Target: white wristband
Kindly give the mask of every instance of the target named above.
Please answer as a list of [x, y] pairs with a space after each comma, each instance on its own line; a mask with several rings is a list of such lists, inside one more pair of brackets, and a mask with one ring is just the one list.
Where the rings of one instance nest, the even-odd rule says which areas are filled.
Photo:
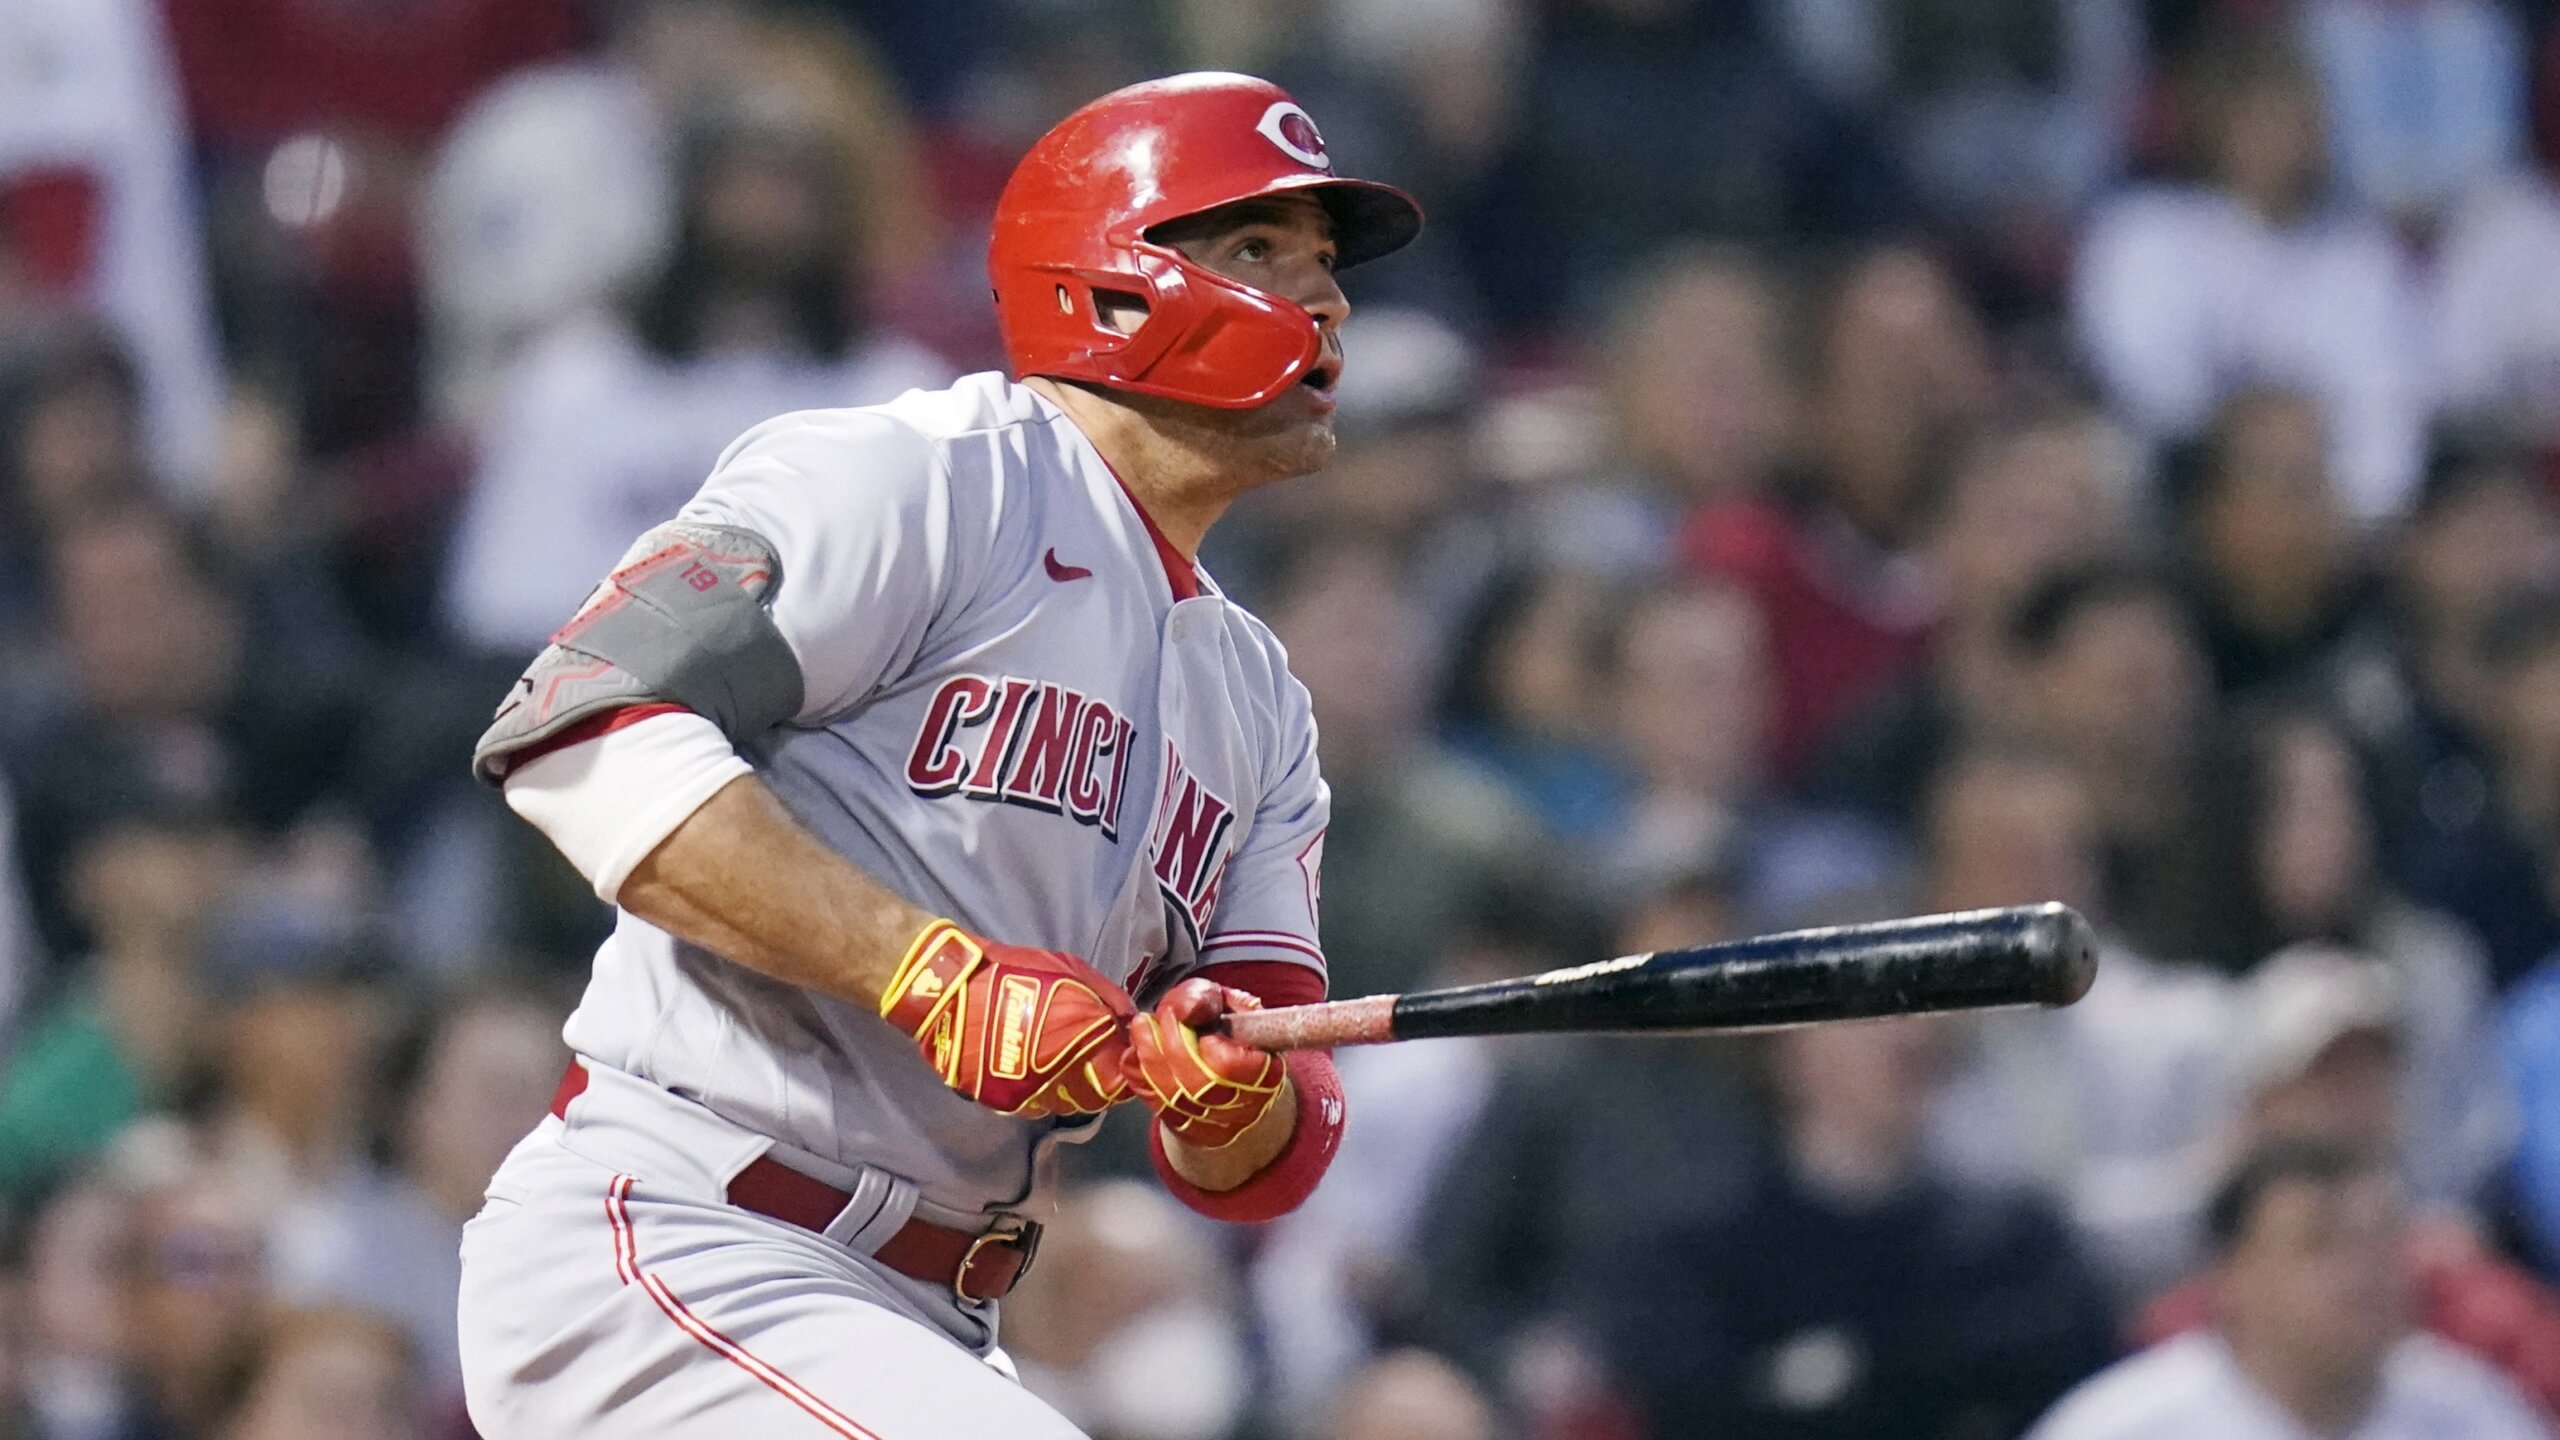
[[511, 769], [503, 785], [509, 808], [540, 830], [593, 886], [598, 897], [612, 904], [631, 870], [720, 789], [753, 770], [712, 722], [692, 712], [668, 712], [534, 758]]

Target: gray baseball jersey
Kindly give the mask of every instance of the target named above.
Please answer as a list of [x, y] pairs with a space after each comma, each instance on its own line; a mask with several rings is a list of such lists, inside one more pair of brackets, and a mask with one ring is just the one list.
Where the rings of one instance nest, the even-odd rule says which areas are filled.
[[[1317, 939], [1318, 875], [1328, 804], [1307, 697], [1267, 627], [1220, 594], [1157, 535], [1100, 455], [1054, 404], [994, 373], [873, 407], [788, 414], [752, 429], [724, 454], [682, 518], [751, 529], [775, 548], [783, 577], [771, 614], [804, 672], [801, 714], [738, 747], [786, 806], [825, 843], [906, 898], [995, 940], [1076, 953], [1141, 996], [1206, 963], [1273, 960], [1323, 970]], [[1036, 1151], [1061, 1122], [1006, 1117], [962, 1099], [920, 1062], [913, 1041], [861, 1007], [771, 980], [676, 939], [623, 912], [565, 1034], [581, 1055], [694, 1099], [730, 1121], [838, 1165], [872, 1165], [915, 1182], [925, 1200], [966, 1212], [1020, 1201], [1030, 1188]]]

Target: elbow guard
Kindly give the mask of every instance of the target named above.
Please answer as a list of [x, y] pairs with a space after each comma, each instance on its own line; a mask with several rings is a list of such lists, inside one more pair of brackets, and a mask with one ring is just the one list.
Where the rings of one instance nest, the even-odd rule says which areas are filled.
[[778, 556], [763, 536], [730, 526], [678, 521], [648, 531], [518, 680], [473, 751], [473, 773], [485, 783], [499, 784], [520, 757], [541, 751], [577, 726], [610, 713], [642, 706], [677, 706], [709, 719], [735, 744], [794, 717], [802, 704], [803, 684], [797, 659], [772, 619], [769, 607], [782, 579]]

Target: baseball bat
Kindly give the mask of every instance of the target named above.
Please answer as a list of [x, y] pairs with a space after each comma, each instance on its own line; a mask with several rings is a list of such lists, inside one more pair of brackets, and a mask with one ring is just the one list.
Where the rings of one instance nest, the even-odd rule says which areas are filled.
[[1411, 1039], [1520, 1033], [1751, 1030], [1942, 1011], [2071, 1004], [2085, 994], [2096, 976], [2096, 944], [2088, 921], [2066, 905], [2049, 903], [1797, 931], [1597, 962], [1501, 981], [1266, 1010], [1232, 1012], [1223, 1018], [1228, 1036], [1272, 1051], [1382, 1043]]

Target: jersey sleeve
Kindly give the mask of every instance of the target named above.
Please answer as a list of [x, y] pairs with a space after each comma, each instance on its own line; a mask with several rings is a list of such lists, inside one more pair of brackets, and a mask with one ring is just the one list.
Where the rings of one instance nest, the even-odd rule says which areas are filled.
[[819, 724], [862, 704], [915, 661], [930, 625], [960, 583], [964, 540], [957, 532], [947, 475], [927, 437], [874, 411], [809, 411], [779, 417], [749, 431], [722, 456], [703, 487], [678, 518], [751, 530], [773, 547], [783, 577], [771, 605], [771, 618], [801, 667], [802, 703], [794, 723]]
[[1231, 861], [1199, 951], [1198, 970], [1250, 964], [1267, 974], [1274, 963], [1303, 971], [1321, 997], [1326, 967], [1319, 939], [1320, 873], [1331, 798], [1318, 766], [1315, 728], [1305, 688], [1283, 672], [1278, 745], [1273, 766], [1242, 847]]

